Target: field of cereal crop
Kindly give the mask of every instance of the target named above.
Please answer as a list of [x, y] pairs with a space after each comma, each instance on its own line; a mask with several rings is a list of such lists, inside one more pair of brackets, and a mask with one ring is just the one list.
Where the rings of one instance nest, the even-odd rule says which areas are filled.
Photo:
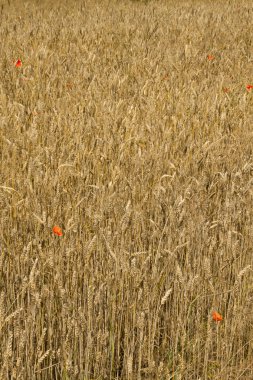
[[132, 1], [128, 0], [26, 1], [2, 0], [0, 9], [0, 380], [253, 380], [253, 370], [253, 63], [252, 2], [244, 0]]

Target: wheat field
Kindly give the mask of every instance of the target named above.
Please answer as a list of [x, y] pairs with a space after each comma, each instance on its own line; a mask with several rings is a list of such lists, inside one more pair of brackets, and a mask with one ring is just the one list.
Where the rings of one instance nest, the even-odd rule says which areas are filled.
[[[132, 1], [128, 0], [74, 1], [4, 1], [0, 5], [0, 312], [0, 379], [7, 380], [253, 380], [253, 158], [253, 51], [252, 30], [253, 8], [250, 1]], [[221, 315], [222, 321], [214, 321], [213, 312]]]

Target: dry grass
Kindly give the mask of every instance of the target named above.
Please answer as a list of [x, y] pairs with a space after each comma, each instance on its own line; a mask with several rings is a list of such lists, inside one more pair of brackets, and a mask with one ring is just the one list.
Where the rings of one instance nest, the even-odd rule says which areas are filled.
[[[253, 84], [252, 7], [251, 1], [186, 1], [173, 6], [173, 2], [110, 1], [62, 3], [9, 1], [0, 6], [0, 145], [1, 161], [0, 204], [0, 327], [0, 378], [27, 380], [75, 379], [82, 380], [132, 379], [183, 380], [248, 380], [253, 379], [253, 316], [252, 243], [253, 221], [252, 205], [253, 165], [253, 90], [247, 92], [245, 85]], [[223, 322], [212, 322], [211, 313], [214, 309], [223, 315]], [[54, 224], [63, 229], [63, 237], [52, 234]], [[23, 66], [17, 69], [12, 62], [20, 58]], [[223, 87], [229, 87], [230, 93], [223, 92]], [[209, 61], [208, 53], [216, 58]]]

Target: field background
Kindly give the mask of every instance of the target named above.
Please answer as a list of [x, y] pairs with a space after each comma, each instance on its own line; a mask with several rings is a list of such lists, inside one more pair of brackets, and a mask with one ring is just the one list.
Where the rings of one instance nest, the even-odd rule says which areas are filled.
[[[253, 91], [245, 88], [253, 82], [252, 3], [248, 1], [83, 1], [63, 2], [10, 1], [0, 3], [0, 292], [0, 379], [73, 380], [143, 379], [154, 380], [253, 380], [253, 208]], [[224, 320], [218, 324], [211, 319], [213, 309], [222, 314]], [[51, 230], [55, 224], [62, 228], [63, 236], [55, 236]], [[20, 68], [14, 66], [18, 58], [23, 62]]]

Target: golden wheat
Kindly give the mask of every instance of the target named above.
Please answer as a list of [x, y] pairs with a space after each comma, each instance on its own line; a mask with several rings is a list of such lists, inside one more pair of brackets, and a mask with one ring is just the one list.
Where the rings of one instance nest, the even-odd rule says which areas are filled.
[[[252, 6], [250, 1], [167, 1], [93, 0], [68, 2], [3, 0], [0, 6], [0, 253], [0, 379], [37, 380], [142, 380], [253, 379], [253, 325], [252, 236], [253, 228], [252, 197], [253, 95]], [[211, 314], [215, 309], [224, 319], [215, 323]]]

